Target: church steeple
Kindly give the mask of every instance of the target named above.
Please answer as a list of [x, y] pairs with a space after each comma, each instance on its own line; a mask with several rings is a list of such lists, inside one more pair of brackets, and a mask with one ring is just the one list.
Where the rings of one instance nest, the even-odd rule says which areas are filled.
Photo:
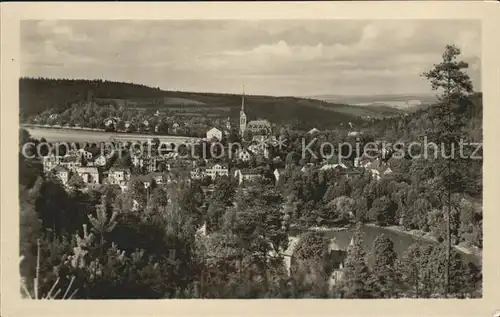
[[247, 119], [246, 115], [244, 111], [244, 96], [245, 98], [244, 89], [244, 85], [243, 87], [242, 98], [240, 114], [240, 135], [243, 136], [244, 132], [245, 132], [247, 123]]
[[244, 86], [243, 84], [242, 91], [242, 99], [241, 108], [241, 112], [244, 112], [244, 103], [245, 99], [244, 101], [245, 94], [244, 90]]

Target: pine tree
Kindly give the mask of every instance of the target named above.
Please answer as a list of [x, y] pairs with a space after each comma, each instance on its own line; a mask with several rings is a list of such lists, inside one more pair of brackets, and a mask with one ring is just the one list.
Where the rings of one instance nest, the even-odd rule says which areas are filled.
[[383, 233], [374, 240], [372, 251], [372, 276], [374, 284], [373, 284], [376, 289], [375, 298], [392, 298], [397, 291], [398, 285], [398, 279], [395, 267], [395, 263], [397, 259], [397, 255], [394, 249], [394, 243], [386, 236]]
[[104, 240], [104, 235], [112, 231], [117, 223], [115, 220], [118, 214], [115, 210], [109, 218], [106, 206], [106, 199], [104, 195], [101, 202], [96, 208], [96, 217], [90, 214], [89, 213], [88, 218], [92, 226], [92, 230], [95, 234], [99, 236], [100, 240], [100, 255], [102, 255], [102, 252], [105, 241]]
[[[456, 186], [457, 173], [452, 168], [452, 153], [460, 139], [460, 133], [464, 123], [459, 116], [464, 114], [464, 109], [463, 105], [467, 106], [466, 97], [473, 92], [473, 86], [469, 76], [462, 70], [468, 68], [468, 64], [463, 61], [458, 61], [457, 58], [461, 53], [460, 49], [453, 45], [447, 45], [442, 56], [442, 62], [434, 65], [433, 69], [422, 74], [426, 78], [430, 81], [433, 90], [440, 90], [443, 92], [440, 98], [442, 104], [435, 108], [439, 119], [441, 119], [434, 132], [435, 141], [440, 142], [443, 147], [442, 152], [444, 152], [444, 145], [447, 145], [446, 153], [442, 153], [448, 157], [447, 161], [448, 165], [445, 178], [448, 191], [447, 196], [448, 206], [451, 206], [451, 195]], [[445, 295], [448, 294], [450, 286], [450, 262], [451, 250], [450, 215], [448, 207], [446, 218], [447, 222], [446, 249], [445, 288]]]
[[344, 269], [344, 275], [342, 283], [342, 289], [343, 297], [348, 298], [368, 298], [372, 297], [371, 291], [369, 288], [369, 275], [370, 277], [368, 266], [366, 262], [366, 255], [363, 248], [362, 229], [362, 223], [357, 223], [353, 239], [353, 244], [349, 246]]

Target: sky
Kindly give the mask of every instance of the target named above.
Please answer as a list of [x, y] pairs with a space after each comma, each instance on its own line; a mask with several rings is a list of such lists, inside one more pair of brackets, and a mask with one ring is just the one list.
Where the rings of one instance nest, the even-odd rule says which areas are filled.
[[456, 44], [462, 51], [462, 59], [469, 63], [468, 72], [477, 91], [480, 91], [481, 22], [472, 20], [71, 20], [46, 20], [41, 21], [22, 21], [21, 26], [21, 76], [58, 78], [99, 79], [137, 83], [168, 90], [231, 93], [240, 93], [244, 84], [246, 93], [253, 94], [283, 96], [309, 96], [326, 94], [357, 95], [412, 93], [430, 93], [430, 84], [419, 75], [439, 62], [446, 44]]

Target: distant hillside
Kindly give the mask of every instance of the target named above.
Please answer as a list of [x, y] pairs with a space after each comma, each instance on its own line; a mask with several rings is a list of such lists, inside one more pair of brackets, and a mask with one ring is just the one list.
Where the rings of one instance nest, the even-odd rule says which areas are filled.
[[[74, 105], [82, 102], [91, 100], [100, 104], [110, 104], [114, 106], [132, 109], [157, 111], [166, 111], [173, 115], [196, 116], [206, 116], [224, 118], [237, 118], [241, 103], [241, 96], [233, 94], [207, 93], [168, 91], [137, 84], [96, 80], [81, 80], [30, 78], [21, 78], [19, 86], [20, 92], [20, 108], [21, 120], [25, 120], [29, 117], [51, 109], [52, 112], [60, 113]], [[382, 117], [398, 114], [398, 111], [387, 108], [371, 108], [351, 106], [341, 103], [334, 103], [313, 99], [290, 97], [282, 97], [247, 95], [245, 99], [246, 112], [250, 119], [265, 118], [277, 124], [290, 124], [302, 128], [314, 127], [323, 128], [329, 128], [342, 122], [360, 123], [363, 116]]]
[[376, 106], [379, 107], [395, 108], [413, 111], [413, 108], [427, 105], [435, 103], [437, 100], [436, 96], [432, 94], [380, 94], [378, 95], [324, 95], [310, 96], [312, 98], [328, 102], [343, 103], [354, 105], [370, 107], [371, 108]]

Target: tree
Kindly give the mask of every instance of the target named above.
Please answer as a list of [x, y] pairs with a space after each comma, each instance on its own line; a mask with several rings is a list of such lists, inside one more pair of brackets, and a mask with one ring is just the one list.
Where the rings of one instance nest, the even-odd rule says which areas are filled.
[[117, 223], [115, 220], [117, 213], [115, 210], [109, 218], [106, 206], [106, 201], [104, 197], [103, 197], [100, 205], [97, 206], [96, 211], [96, 217], [90, 214], [89, 213], [88, 218], [92, 226], [92, 230], [100, 239], [100, 254], [102, 255], [103, 248], [105, 243], [104, 236], [105, 234], [110, 232], [113, 230]]
[[37, 216], [35, 209], [34, 200], [30, 195], [29, 191], [24, 188], [20, 188], [20, 225], [19, 229], [20, 231], [20, 255], [26, 259], [21, 264], [21, 275], [29, 280], [30, 280], [34, 277], [36, 253], [36, 245], [42, 229], [41, 222]]
[[213, 200], [215, 201], [211, 201], [208, 207], [207, 214], [207, 224], [208, 222], [210, 229], [211, 227], [210, 231], [217, 231], [222, 225], [222, 219], [226, 211], [227, 207], [220, 202], [221, 201]]
[[398, 282], [397, 272], [395, 266], [397, 255], [394, 249], [394, 243], [386, 236], [383, 233], [374, 240], [371, 254], [372, 266], [373, 287], [375, 288], [375, 298], [393, 298], [397, 292]]
[[369, 269], [366, 260], [366, 255], [363, 248], [362, 227], [361, 223], [357, 223], [352, 242], [348, 249], [344, 269], [344, 275], [341, 288], [344, 298], [370, 298], [372, 295], [369, 284], [370, 276]]
[[116, 125], [115, 129], [118, 131], [122, 131], [125, 130], [125, 122], [123, 120], [119, 120]]
[[330, 272], [328, 264], [328, 240], [324, 233], [316, 232], [308, 232], [300, 236], [299, 241], [296, 246], [293, 255], [291, 273], [294, 283], [294, 287], [300, 292], [312, 292], [311, 296], [322, 298], [327, 289], [327, 282]]
[[392, 202], [387, 196], [382, 196], [382, 197], [375, 199], [369, 212], [368, 218], [373, 221], [374, 221], [378, 224], [383, 226], [390, 225], [394, 224], [395, 220], [395, 214], [397, 209], [397, 205]]
[[427, 199], [423, 198], [418, 198], [411, 207], [405, 209], [403, 216], [403, 226], [408, 229], [419, 229], [424, 231], [428, 231], [427, 219], [428, 215], [432, 210], [432, 205]]
[[332, 219], [343, 221], [347, 221], [354, 218], [355, 206], [355, 201], [347, 196], [340, 196], [331, 201], [327, 206], [331, 209]]
[[431, 249], [429, 246], [423, 247], [416, 242], [408, 247], [398, 260], [397, 262], [398, 272], [401, 278], [401, 281], [404, 286], [405, 291], [404, 295], [415, 298], [428, 297], [432, 292], [430, 284], [431, 275], [429, 277], [428, 263]]
[[[267, 290], [269, 286], [269, 272], [273, 266], [281, 265], [282, 261], [281, 252], [287, 248], [288, 242], [288, 235], [287, 226], [283, 227], [281, 210], [283, 203], [282, 197], [273, 186], [262, 186], [254, 186], [239, 190], [236, 194], [236, 206], [228, 211], [225, 216], [225, 225], [226, 229], [237, 236], [240, 248], [245, 251], [240, 254], [246, 254], [248, 258], [249, 263], [246, 267], [253, 267], [257, 270], [252, 276], [262, 278], [264, 290]], [[243, 263], [243, 257], [238, 260]]]
[[73, 173], [68, 181], [68, 186], [72, 188], [77, 191], [81, 190], [86, 187], [86, 184], [83, 179], [79, 174], [75, 173]]
[[[459, 116], [463, 110], [464, 100], [473, 90], [472, 83], [467, 73], [462, 70], [468, 68], [468, 64], [463, 61], [458, 61], [457, 59], [461, 52], [459, 48], [453, 45], [447, 45], [442, 56], [442, 60], [439, 64], [435, 64], [433, 69], [422, 74], [426, 78], [430, 81], [432, 89], [442, 91], [440, 98], [444, 104], [437, 108], [438, 114], [441, 119], [435, 131], [435, 139], [448, 146], [446, 153], [448, 157], [448, 171], [445, 177], [448, 191], [448, 204], [451, 208], [451, 198], [453, 179], [452, 163], [451, 156], [453, 147], [459, 142], [459, 134], [464, 123]], [[447, 247], [446, 249], [447, 259], [445, 283], [446, 283], [445, 294], [449, 292], [450, 280], [449, 276], [451, 249], [450, 225], [448, 221], [446, 239]], [[446, 217], [447, 221], [450, 219], [449, 209]], [[456, 105], [453, 109], [451, 105]]]

